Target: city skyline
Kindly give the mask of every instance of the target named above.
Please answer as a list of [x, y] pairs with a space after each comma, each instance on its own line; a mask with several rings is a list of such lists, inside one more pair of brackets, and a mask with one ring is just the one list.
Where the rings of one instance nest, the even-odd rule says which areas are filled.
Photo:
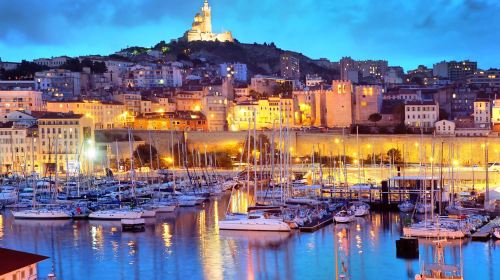
[[[500, 56], [494, 47], [500, 43], [500, 38], [488, 30], [487, 26], [498, 26], [500, 19], [494, 16], [500, 8], [500, 4], [493, 1], [421, 1], [417, 3], [401, 3], [397, 1], [385, 1], [383, 6], [374, 2], [350, 1], [314, 1], [303, 0], [280, 6], [280, 1], [267, 1], [254, 6], [245, 1], [211, 0], [214, 31], [231, 30], [236, 39], [243, 43], [264, 42], [273, 42], [282, 49], [300, 52], [312, 58], [324, 57], [333, 61], [347, 55], [357, 59], [387, 59], [391, 65], [402, 65], [407, 71], [421, 64], [429, 66], [443, 60], [477, 60], [481, 69], [496, 68], [500, 63]], [[0, 34], [0, 57], [5, 61], [31, 60], [36, 58], [66, 55], [110, 54], [128, 46], [151, 46], [162, 40], [167, 41], [181, 37], [184, 31], [189, 28], [193, 13], [197, 11], [202, 1], [191, 1], [177, 5], [174, 1], [123, 1], [111, 4], [105, 1], [93, 1], [91, 6], [85, 0], [73, 1], [70, 6], [57, 1], [46, 3], [28, 0], [21, 0], [21, 3], [0, 2], [0, 15], [3, 19]], [[33, 17], [33, 12], [40, 16]], [[297, 17], [305, 20], [296, 21]]]

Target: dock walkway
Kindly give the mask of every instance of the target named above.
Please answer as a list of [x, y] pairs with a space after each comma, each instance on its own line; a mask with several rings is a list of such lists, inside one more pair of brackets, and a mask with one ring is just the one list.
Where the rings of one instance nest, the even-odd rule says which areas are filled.
[[491, 236], [492, 230], [496, 227], [500, 226], [500, 217], [497, 217], [482, 227], [476, 232], [472, 235], [472, 240], [483, 241], [489, 240]]

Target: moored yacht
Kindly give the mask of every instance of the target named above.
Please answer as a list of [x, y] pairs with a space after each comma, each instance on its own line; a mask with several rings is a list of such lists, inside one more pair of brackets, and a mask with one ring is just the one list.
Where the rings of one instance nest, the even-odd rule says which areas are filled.
[[355, 215], [353, 211], [349, 210], [342, 210], [335, 214], [333, 218], [335, 222], [340, 223], [349, 223], [355, 220]]
[[33, 209], [17, 211], [12, 211], [12, 213], [15, 219], [66, 219], [70, 219], [71, 215], [68, 211], [56, 209], [51, 209], [42, 208], [38, 209]]
[[111, 220], [132, 219], [137, 219], [141, 218], [143, 212], [139, 211], [116, 209], [112, 209], [114, 210], [102, 210], [93, 212], [89, 215], [89, 219]]
[[368, 204], [361, 202], [354, 202], [349, 209], [353, 211], [355, 216], [358, 217], [360, 217], [368, 215], [370, 211], [370, 207]]
[[271, 218], [267, 218], [264, 214], [259, 214], [256, 213], [247, 215], [246, 217], [235, 218], [233, 217], [229, 219], [223, 220], [218, 222], [219, 230], [231, 230], [254, 231], [276, 231], [287, 232], [291, 230], [288, 224], [278, 219]]

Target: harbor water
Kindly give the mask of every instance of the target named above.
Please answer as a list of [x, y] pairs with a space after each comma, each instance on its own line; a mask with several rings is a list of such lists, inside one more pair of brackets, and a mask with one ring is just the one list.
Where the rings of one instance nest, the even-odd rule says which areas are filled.
[[[347, 225], [329, 225], [313, 233], [269, 233], [218, 231], [217, 221], [223, 217], [228, 209], [229, 196], [225, 196], [196, 207], [177, 209], [175, 213], [159, 215], [155, 218], [146, 220], [146, 231], [141, 233], [122, 233], [120, 221], [47, 221], [15, 220], [7, 209], [0, 212], [0, 246], [44, 255], [51, 258], [39, 264], [39, 277], [43, 278], [53, 271], [59, 279], [248, 279], [335, 279], [336, 270], [352, 279], [414, 279], [424, 259], [431, 262], [434, 251], [432, 240], [420, 240], [420, 260], [406, 260], [396, 258], [395, 241], [401, 237], [403, 222], [409, 218], [405, 214], [373, 211], [367, 216]], [[445, 258], [448, 263], [463, 264], [464, 279], [500, 280], [500, 241], [491, 240], [487, 242], [451, 241], [445, 248]], [[235, 212], [244, 208], [247, 204], [245, 192], [233, 193], [233, 202], [229, 209]]]

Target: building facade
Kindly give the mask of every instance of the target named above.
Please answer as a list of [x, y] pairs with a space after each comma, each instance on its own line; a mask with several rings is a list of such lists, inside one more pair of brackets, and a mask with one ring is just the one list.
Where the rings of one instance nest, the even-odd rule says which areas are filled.
[[71, 113], [84, 115], [92, 120], [95, 129], [97, 130], [123, 128], [126, 127], [127, 120], [125, 112], [127, 112], [124, 105], [122, 103], [114, 102], [107, 102], [88, 100], [84, 100], [80, 101], [51, 101], [47, 102], [47, 111], [50, 112]]
[[429, 128], [433, 128], [435, 124], [439, 118], [439, 105], [433, 102], [410, 102], [405, 105], [405, 126], [412, 128], [421, 128], [425, 130]]
[[232, 78], [237, 81], [244, 82], [246, 83], [248, 80], [247, 65], [243, 63], [222, 63], [224, 64], [220, 64], [220, 76], [223, 77]]
[[280, 56], [280, 63], [281, 77], [286, 78], [284, 79], [299, 80], [300, 78], [300, 60], [296, 57], [288, 53], [285, 53]]
[[64, 113], [56, 113], [48, 112], [38, 118], [39, 152], [40, 161], [44, 173], [52, 173], [56, 171], [68, 172], [76, 172], [79, 170], [89, 170], [89, 163], [95, 158], [94, 133], [93, 125], [91, 119], [82, 114]]
[[81, 73], [77, 72], [72, 72], [68, 70], [58, 69], [51, 69], [51, 70], [40, 72], [35, 73], [34, 82], [35, 80], [35, 88], [37, 91], [41, 91], [47, 94], [52, 97], [61, 98], [70, 98], [79, 97], [81, 93]]
[[29, 111], [40, 111], [44, 110], [44, 103], [42, 99], [42, 94], [40, 91], [24, 90], [11, 90], [7, 91], [0, 91], [0, 118], [2, 118], [7, 114], [13, 111], [18, 111], [22, 110]]
[[381, 86], [369, 85], [362, 85], [360, 86], [355, 86], [354, 94], [355, 98], [354, 123], [359, 124], [365, 124], [370, 123], [369, 119], [370, 115], [380, 113], [383, 99], [383, 94]]

